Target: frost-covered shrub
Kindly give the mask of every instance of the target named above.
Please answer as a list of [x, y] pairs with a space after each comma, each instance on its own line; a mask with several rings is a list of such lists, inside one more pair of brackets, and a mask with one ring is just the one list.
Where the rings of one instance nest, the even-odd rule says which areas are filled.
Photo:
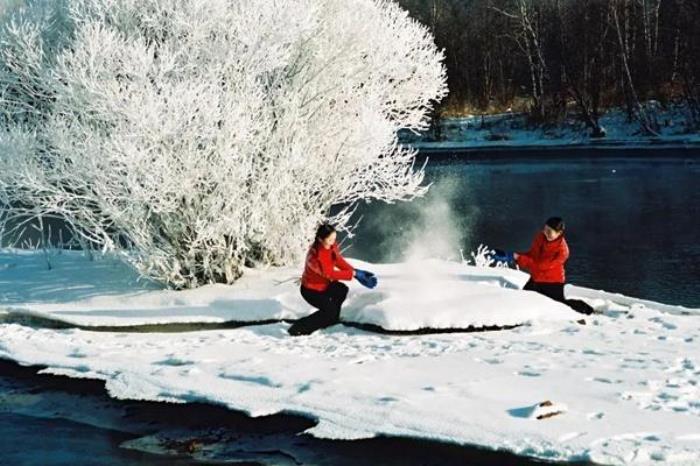
[[300, 258], [318, 222], [328, 219], [346, 231], [353, 206], [360, 200], [405, 201], [423, 193], [423, 170], [413, 166], [414, 152], [396, 143], [398, 129], [425, 130], [431, 104], [447, 93], [441, 52], [437, 50], [428, 31], [392, 2], [376, 0], [28, 0], [0, 16], [0, 201], [5, 211], [5, 233], [37, 218], [62, 218], [84, 244], [122, 253], [142, 274], [180, 288], [236, 280], [245, 265], [290, 263]]

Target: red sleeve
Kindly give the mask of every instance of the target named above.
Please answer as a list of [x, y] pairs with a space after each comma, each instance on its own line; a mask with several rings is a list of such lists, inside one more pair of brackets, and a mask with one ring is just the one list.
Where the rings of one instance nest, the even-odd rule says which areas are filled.
[[335, 262], [334, 265], [339, 269], [344, 271], [348, 270], [350, 271], [354, 271], [354, 268], [344, 259], [340, 253], [337, 244], [333, 246], [333, 250]]
[[349, 270], [336, 270], [333, 256], [337, 256], [340, 254], [335, 254], [332, 248], [329, 254], [324, 254], [318, 257], [322, 273], [323, 276], [332, 281], [345, 280], [351, 280], [353, 277], [353, 271], [351, 267]]
[[535, 262], [537, 262], [538, 257], [543, 234], [538, 232], [534, 239], [529, 251], [520, 253], [518, 253], [517, 263], [520, 268], [530, 269]]

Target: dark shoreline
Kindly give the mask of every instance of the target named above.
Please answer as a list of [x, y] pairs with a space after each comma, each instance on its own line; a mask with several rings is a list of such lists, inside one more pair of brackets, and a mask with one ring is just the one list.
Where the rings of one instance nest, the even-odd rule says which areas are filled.
[[[72, 423], [88, 429], [105, 430], [107, 436], [123, 439], [158, 434], [169, 439], [173, 432], [180, 434], [166, 445], [175, 456], [169, 455], [153, 457], [150, 453], [129, 453], [155, 458], [166, 458], [179, 464], [209, 464], [233, 459], [225, 456], [227, 451], [246, 462], [237, 464], [278, 464], [273, 458], [285, 458], [293, 464], [316, 464], [349, 465], [360, 464], [408, 466], [413, 465], [477, 465], [482, 466], [593, 465], [589, 462], [553, 462], [518, 456], [511, 453], [429, 440], [399, 437], [383, 437], [354, 441], [334, 441], [317, 439], [300, 433], [316, 424], [306, 417], [289, 413], [253, 418], [225, 407], [206, 403], [173, 404], [148, 401], [118, 400], [108, 397], [102, 381], [41, 374], [36, 373], [42, 366], [22, 366], [13, 361], [0, 358], [0, 380], [4, 379], [2, 387], [6, 392], [8, 383], [13, 394], [22, 393], [40, 394], [47, 397], [54, 396], [65, 404], [66, 397], [81, 407], [105, 406], [123, 413], [123, 429], [111, 430], [89, 424], [59, 417], [33, 416], [13, 412], [12, 407], [7, 405], [0, 413], [13, 416], [18, 420], [42, 424], [48, 421]], [[221, 446], [218, 455], [199, 456], [196, 463], [187, 462], [202, 446], [219, 442]], [[1, 438], [11, 440], [15, 427], [11, 432], [2, 432]], [[41, 459], [40, 464], [52, 464], [47, 459]], [[92, 419], [95, 413], [87, 413], [86, 417]], [[277, 446], [271, 450], [270, 445]]]
[[692, 160], [700, 159], [700, 144], [685, 145], [679, 144], [642, 144], [638, 145], [621, 143], [617, 144], [611, 144], [530, 145], [516, 146], [500, 145], [473, 147], [435, 147], [425, 148], [417, 147], [419, 161], [427, 158], [439, 160], [449, 159], [456, 162], [462, 160], [521, 160], [526, 157], [536, 160], [569, 159], [589, 158], [594, 159], [657, 159], [665, 161], [676, 159]]
[[[0, 314], [0, 324], [15, 324], [37, 328], [43, 328], [55, 330], [77, 329], [82, 331], [103, 332], [143, 333], [180, 333], [198, 331], [233, 329], [281, 323], [293, 324], [296, 320], [286, 319], [271, 319], [255, 321], [193, 322], [180, 322], [124, 325], [87, 325], [75, 324], [56, 319], [12, 311]], [[396, 336], [405, 336], [458, 333], [474, 333], [510, 330], [519, 327], [525, 324], [501, 325], [488, 325], [477, 327], [471, 326], [463, 328], [432, 328], [424, 327], [414, 330], [389, 330], [377, 325], [359, 323], [341, 320], [339, 324], [347, 327], [354, 328], [371, 333]]]

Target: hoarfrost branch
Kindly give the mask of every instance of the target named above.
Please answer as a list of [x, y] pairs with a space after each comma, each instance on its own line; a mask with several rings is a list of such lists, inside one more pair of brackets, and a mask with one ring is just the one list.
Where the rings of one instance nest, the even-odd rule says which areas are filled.
[[414, 167], [414, 152], [396, 142], [398, 129], [424, 130], [433, 104], [447, 93], [443, 57], [427, 30], [392, 2], [373, 0], [63, 0], [52, 2], [34, 0], [10, 6], [0, 17], [0, 201], [4, 234], [10, 236], [37, 219], [61, 218], [85, 247], [121, 252], [143, 275], [177, 288], [237, 280], [245, 266], [286, 264], [300, 259], [317, 223], [328, 219], [347, 231], [354, 204], [366, 198], [390, 202], [410, 199], [424, 192], [422, 167]]

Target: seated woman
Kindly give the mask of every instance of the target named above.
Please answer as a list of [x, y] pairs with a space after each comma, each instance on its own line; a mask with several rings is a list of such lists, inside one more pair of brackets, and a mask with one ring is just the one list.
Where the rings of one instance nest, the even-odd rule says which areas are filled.
[[530, 279], [526, 284], [523, 289], [537, 292], [557, 301], [562, 302], [578, 312], [586, 314], [590, 314], [594, 311], [592, 307], [580, 300], [567, 300], [564, 295], [565, 275], [565, 264], [569, 256], [569, 248], [564, 236], [565, 225], [563, 219], [559, 217], [551, 217], [546, 221], [542, 230], [536, 234], [531, 247], [527, 252], [517, 253], [507, 253], [497, 252], [494, 258], [498, 261], [509, 262], [513, 259], [520, 268], [527, 270], [530, 274]]
[[327, 327], [338, 323], [342, 304], [347, 297], [348, 287], [340, 281], [348, 281], [354, 278], [368, 288], [375, 288], [378, 279], [372, 273], [353, 268], [341, 255], [336, 242], [337, 233], [334, 227], [328, 224], [323, 224], [318, 228], [314, 241], [307, 254], [300, 290], [302, 297], [312, 306], [318, 309], [318, 311], [295, 322], [288, 330], [290, 335], [308, 335], [321, 328]]

